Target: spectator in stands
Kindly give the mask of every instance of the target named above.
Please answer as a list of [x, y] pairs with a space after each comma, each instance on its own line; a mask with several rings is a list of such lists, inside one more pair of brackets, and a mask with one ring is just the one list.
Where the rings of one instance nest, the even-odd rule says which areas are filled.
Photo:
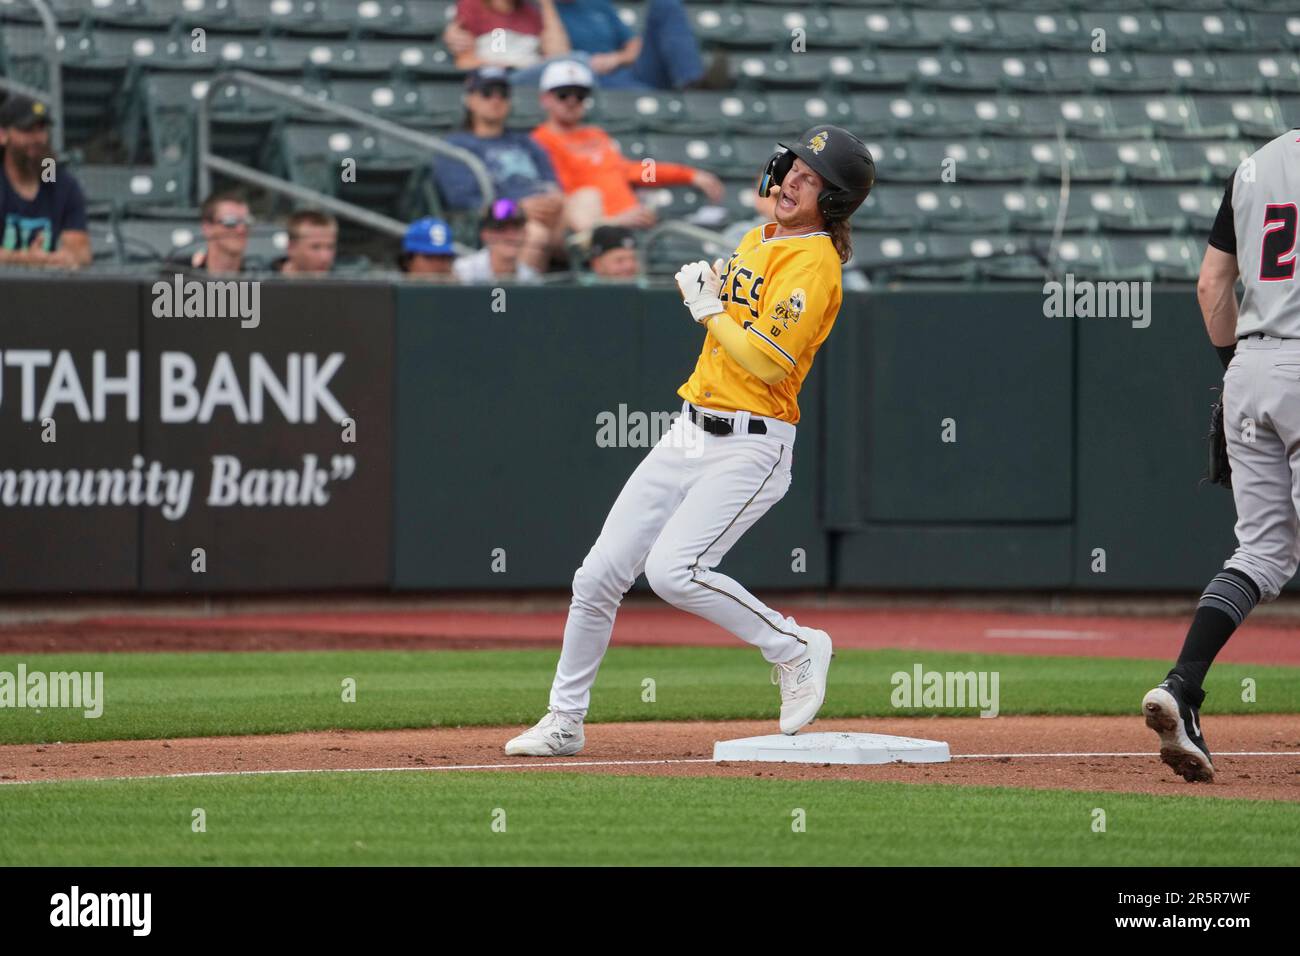
[[652, 227], [656, 218], [653, 211], [639, 203], [632, 188], [689, 184], [705, 193], [712, 203], [720, 202], [724, 193], [721, 181], [713, 174], [684, 165], [664, 162], [649, 165], [623, 157], [614, 141], [601, 128], [583, 123], [594, 79], [590, 69], [576, 61], [560, 61], [549, 65], [541, 75], [541, 105], [548, 118], [532, 132], [533, 138], [547, 150], [561, 186], [567, 196], [566, 213], [571, 227], [578, 231], [589, 229], [602, 221], [635, 229]]
[[91, 264], [93, 258], [87, 225], [85, 197], [77, 180], [66, 170], [57, 168], [49, 139], [50, 117], [46, 103], [13, 93], [0, 107], [0, 263], [75, 269]]
[[[717, 85], [716, 73], [706, 81], [700, 49], [682, 0], [650, 0], [645, 9], [643, 36], [637, 37], [622, 20], [610, 0], [556, 0], [556, 8], [574, 52], [587, 54], [585, 61], [595, 74], [601, 89], [683, 89], [698, 85]], [[725, 71], [725, 58], [715, 66]]]
[[604, 225], [593, 230], [589, 252], [589, 261], [592, 273], [600, 278], [620, 280], [636, 279], [640, 272], [635, 234], [627, 227]]
[[253, 218], [246, 200], [237, 190], [211, 194], [201, 205], [201, 229], [207, 245], [189, 256], [180, 255], [167, 261], [169, 266], [178, 265], [215, 275], [237, 274], [246, 271], [245, 259]]
[[[498, 197], [516, 200], [526, 216], [525, 243], [520, 257], [539, 273], [547, 270], [552, 251], [562, 246], [564, 202], [546, 151], [526, 134], [505, 129], [511, 106], [508, 72], [499, 67], [482, 67], [467, 76], [464, 100], [466, 108], [465, 129], [446, 135], [445, 140], [478, 156], [486, 166]], [[433, 162], [433, 178], [444, 209], [451, 211], [477, 210], [484, 200], [478, 183], [466, 163], [440, 156]]]
[[314, 210], [299, 210], [289, 216], [286, 225], [288, 236], [287, 255], [272, 264], [272, 269], [287, 275], [317, 275], [330, 273], [333, 268], [337, 249], [338, 223], [332, 215]]
[[398, 259], [399, 268], [409, 276], [435, 280], [454, 281], [453, 269], [456, 257], [450, 226], [443, 220], [431, 216], [414, 221], [408, 228], [403, 240], [402, 249]]
[[524, 243], [525, 217], [522, 210], [514, 200], [502, 198], [495, 201], [482, 222], [479, 234], [484, 247], [477, 252], [458, 257], [454, 267], [455, 274], [462, 283], [481, 283], [501, 280], [534, 281], [540, 278], [539, 273], [521, 259], [521, 251]]
[[459, 69], [470, 70], [487, 65], [521, 69], [538, 65], [546, 58], [567, 54], [570, 50], [569, 42], [552, 0], [459, 0], [454, 18], [444, 31], [443, 38]]

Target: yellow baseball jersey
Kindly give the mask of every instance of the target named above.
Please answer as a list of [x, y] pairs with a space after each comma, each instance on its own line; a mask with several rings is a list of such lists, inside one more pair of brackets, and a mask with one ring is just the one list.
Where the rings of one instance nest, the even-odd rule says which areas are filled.
[[791, 237], [772, 237], [778, 224], [771, 222], [746, 233], [725, 266], [720, 297], [729, 318], [746, 329], [750, 342], [790, 374], [775, 385], [769, 385], [737, 364], [711, 332], [707, 334], [695, 370], [677, 394], [694, 404], [723, 411], [745, 411], [794, 423], [799, 422], [798, 394], [816, 353], [832, 329], [842, 301], [841, 262], [828, 234], [824, 230]]

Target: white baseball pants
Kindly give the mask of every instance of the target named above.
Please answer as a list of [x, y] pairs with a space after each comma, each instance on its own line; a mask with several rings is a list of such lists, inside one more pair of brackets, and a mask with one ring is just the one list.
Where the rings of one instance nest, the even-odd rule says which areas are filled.
[[731, 420], [736, 427], [731, 435], [717, 436], [705, 432], [682, 413], [631, 475], [611, 509], [598, 538], [573, 578], [573, 595], [564, 633], [563, 647], [550, 695], [550, 709], [585, 717], [591, 689], [608, 645], [620, 602], [642, 570], [655, 593], [673, 606], [708, 619], [758, 648], [770, 663], [789, 661], [805, 653], [796, 622], [766, 606], [736, 581], [712, 570], [749, 527], [783, 496], [790, 486], [795, 427], [767, 417], [768, 435], [744, 434], [749, 414], [701, 410]]
[[1240, 545], [1224, 567], [1236, 568], [1251, 577], [1259, 587], [1264, 601], [1274, 600], [1300, 565], [1300, 344], [1300, 339], [1280, 339], [1268, 336], [1251, 336], [1241, 339], [1224, 379], [1224, 421], [1237, 517], [1235, 532]]

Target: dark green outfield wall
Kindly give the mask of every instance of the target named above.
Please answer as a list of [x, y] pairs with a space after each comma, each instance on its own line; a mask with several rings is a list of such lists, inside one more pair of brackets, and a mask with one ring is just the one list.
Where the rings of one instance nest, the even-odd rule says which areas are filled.
[[[103, 421], [78, 421], [70, 403], [58, 406], [59, 442], [45, 443], [34, 411], [23, 409], [21, 369], [0, 363], [0, 491], [8, 469], [129, 468], [134, 453], [195, 474], [194, 498], [184, 519], [170, 520], [155, 506], [37, 507], [0, 499], [0, 591], [229, 591], [295, 588], [508, 589], [567, 588], [620, 488], [649, 448], [598, 446], [599, 414], [674, 412], [702, 340], [673, 292], [620, 288], [510, 288], [505, 290], [266, 282], [261, 326], [246, 331], [229, 320], [157, 319], [146, 284], [90, 278], [3, 283], [0, 350], [66, 351], [89, 390], [98, 349], [118, 376], [132, 350], [140, 351], [140, 418], [129, 420], [124, 398], [111, 398]], [[805, 387], [791, 489], [720, 566], [754, 588], [1196, 590], [1233, 547], [1231, 494], [1201, 483], [1211, 390], [1222, 378], [1190, 291], [1157, 291], [1147, 329], [1115, 318], [1046, 318], [1040, 290], [885, 292], [850, 295]], [[281, 376], [292, 362], [340, 360], [329, 386], [358, 428], [357, 442], [347, 443], [334, 420], [289, 420], [270, 405], [257, 421], [238, 422], [220, 405], [209, 423], [169, 424], [159, 407], [158, 378], [166, 354], [190, 355], [203, 385], [224, 353], [246, 391], [253, 352]], [[329, 501], [286, 509], [253, 501], [214, 508], [203, 500], [218, 454], [239, 456], [243, 468], [303, 469], [308, 453], [332, 471]], [[189, 557], [196, 546], [207, 550], [209, 570], [193, 577]], [[49, 365], [36, 370], [36, 403], [50, 385]]]
[[[723, 566], [754, 587], [1198, 589], [1233, 546], [1231, 494], [1201, 483], [1211, 386], [1221, 377], [1189, 291], [1156, 292], [1149, 327], [1135, 329], [1127, 319], [1046, 319], [1039, 290], [971, 293], [965, 290], [851, 295], [805, 389], [792, 490], [737, 546]], [[511, 290], [504, 313], [493, 312], [490, 291], [404, 289], [398, 292], [395, 563], [397, 587], [565, 588], [598, 532], [606, 511], [646, 449], [603, 449], [595, 443], [596, 415], [623, 405], [644, 411], [677, 409], [676, 387], [690, 374], [700, 338], [671, 292]], [[490, 572], [494, 548], [505, 548], [506, 573]], [[806, 571], [791, 570], [796, 547], [807, 555]]]

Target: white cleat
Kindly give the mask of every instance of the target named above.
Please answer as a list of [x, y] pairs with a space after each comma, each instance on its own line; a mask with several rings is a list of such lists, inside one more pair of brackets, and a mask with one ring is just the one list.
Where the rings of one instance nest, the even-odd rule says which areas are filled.
[[826, 632], [809, 628], [801, 628], [801, 636], [807, 645], [806, 652], [792, 661], [773, 664], [772, 683], [780, 685], [782, 701], [780, 716], [781, 733], [792, 735], [813, 721], [824, 701], [827, 687], [827, 676], [832, 656], [832, 640]]
[[507, 742], [504, 749], [507, 756], [567, 756], [576, 754], [581, 751], [585, 743], [582, 721], [573, 719], [552, 710], [533, 727]]

